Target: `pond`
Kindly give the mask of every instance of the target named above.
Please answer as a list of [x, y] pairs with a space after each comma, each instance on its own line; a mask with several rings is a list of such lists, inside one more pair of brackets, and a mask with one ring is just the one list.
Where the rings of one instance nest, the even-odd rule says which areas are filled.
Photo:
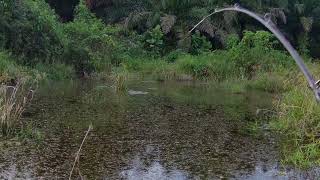
[[67, 179], [71, 169], [77, 151], [89, 125], [93, 124], [93, 129], [89, 134], [81, 152], [79, 162], [74, 171], [74, 178], [81, 177], [85, 179], [128, 179], [132, 180], [149, 179], [289, 179], [301, 179], [317, 177], [317, 171], [304, 172], [280, 166], [277, 139], [265, 128], [258, 135], [249, 133], [248, 124], [255, 122], [257, 109], [271, 109], [273, 95], [257, 91], [234, 92], [228, 89], [203, 83], [187, 82], [160, 82], [149, 80], [133, 80], [129, 82], [127, 93], [116, 94], [107, 82], [78, 81], [51, 83], [39, 89], [33, 102], [24, 114], [23, 120], [31, 124], [45, 136], [38, 144], [32, 141], [0, 141], [0, 179]]

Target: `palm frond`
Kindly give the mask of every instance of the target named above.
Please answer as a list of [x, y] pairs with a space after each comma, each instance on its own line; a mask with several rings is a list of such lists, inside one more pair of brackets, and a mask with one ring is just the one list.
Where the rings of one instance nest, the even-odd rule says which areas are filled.
[[173, 15], [167, 15], [166, 13], [166, 15], [160, 18], [161, 24], [161, 28], [164, 34], [168, 34], [172, 29], [176, 22], [177, 17]]
[[271, 14], [274, 22], [275, 23], [277, 24], [277, 19], [280, 19], [285, 25], [287, 22], [287, 17], [284, 11], [284, 9], [280, 8], [271, 8], [270, 11]]
[[135, 11], [131, 13], [130, 13], [128, 17], [126, 18], [125, 19], [124, 27], [128, 29], [132, 29], [142, 24], [145, 24], [147, 19], [148, 19], [151, 13], [149, 12], [139, 12]]
[[295, 10], [296, 10], [299, 15], [300, 13], [300, 15], [304, 13], [305, 9], [305, 5], [303, 4], [297, 4], [299, 3], [295, 4]]
[[203, 33], [205, 33], [209, 35], [211, 36], [209, 37], [214, 37], [214, 33], [216, 29], [216, 27], [207, 19], [203, 21], [196, 29]]
[[312, 17], [301, 17], [300, 20], [301, 23], [303, 28], [305, 31], [306, 32], [310, 32], [312, 28], [313, 24], [314, 21]]

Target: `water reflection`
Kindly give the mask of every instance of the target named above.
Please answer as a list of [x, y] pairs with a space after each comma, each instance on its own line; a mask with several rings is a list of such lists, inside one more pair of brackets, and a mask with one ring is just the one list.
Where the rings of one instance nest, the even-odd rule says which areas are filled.
[[136, 155], [130, 163], [128, 167], [124, 170], [119, 175], [121, 179], [136, 180], [153, 180], [151, 179], [164, 180], [172, 179], [179, 180], [184, 180], [189, 179], [188, 173], [184, 171], [179, 170], [175, 168], [168, 169], [162, 165], [159, 159], [158, 158], [154, 159], [150, 158], [151, 162], [148, 162], [148, 160], [146, 160], [148, 156], [154, 156], [156, 152], [152, 146], [147, 146], [145, 152], [141, 154]]

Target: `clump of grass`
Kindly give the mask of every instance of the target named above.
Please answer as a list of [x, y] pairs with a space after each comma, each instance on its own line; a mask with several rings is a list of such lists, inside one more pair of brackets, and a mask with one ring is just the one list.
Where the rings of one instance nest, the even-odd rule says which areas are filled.
[[47, 64], [42, 64], [40, 63], [35, 66], [35, 69], [46, 74], [47, 78], [47, 79], [54, 80], [59, 80], [72, 79], [75, 74], [76, 74], [74, 68], [71, 66], [59, 63], [49, 65]]
[[298, 75], [295, 79], [296, 86], [289, 91], [283, 94], [283, 98], [275, 103], [278, 114], [276, 118], [271, 123], [271, 127], [280, 133], [282, 140], [282, 150], [284, 157], [283, 161], [286, 163], [292, 164], [299, 167], [306, 168], [316, 165], [320, 165], [320, 106], [315, 100], [311, 90], [307, 88], [307, 83]]
[[209, 79], [221, 81], [229, 78], [233, 78], [238, 76], [242, 76], [238, 68], [236, 68], [234, 62], [230, 61], [230, 59], [228, 59], [228, 55], [226, 51], [215, 51], [217, 52], [203, 54], [196, 56], [187, 55], [179, 57], [179, 58], [176, 63], [177, 63], [177, 67], [180, 71], [181, 72], [192, 75], [196, 78], [201, 79]]
[[176, 64], [167, 62], [161, 59], [130, 59], [123, 63], [123, 65], [124, 69], [128, 72], [138, 72], [142, 77], [147, 76], [153, 77], [155, 79], [161, 81], [168, 80], [172, 80], [176, 78], [177, 78], [177, 74], [179, 74]]
[[[220, 83], [218, 84], [222, 87], [230, 92], [234, 94], [241, 94], [246, 92], [246, 88], [248, 83], [248, 81], [239, 79], [233, 79], [231, 80], [227, 80]], [[214, 83], [216, 83], [215, 81]]]
[[247, 88], [251, 89], [255, 89], [260, 90], [271, 93], [282, 93], [288, 91], [290, 88], [290, 84], [289, 86], [286, 82], [287, 75], [276, 72], [259, 72], [252, 80], [247, 83]]
[[[178, 74], [177, 70], [174, 65], [171, 65], [166, 62], [160, 61], [158, 62], [153, 62], [151, 67], [150, 67], [149, 71], [151, 75], [152, 76], [157, 80], [159, 81], [172, 80], [177, 78], [177, 74]], [[151, 70], [154, 69], [153, 71]]]
[[248, 135], [256, 138], [260, 138], [264, 135], [262, 134], [263, 130], [263, 125], [260, 119], [256, 119], [258, 120], [251, 121], [247, 123], [245, 127], [244, 127], [242, 131], [244, 131], [241, 133], [245, 133], [243, 134]]
[[126, 91], [127, 89], [128, 73], [125, 71], [121, 71], [119, 72], [114, 72], [113, 76], [112, 74], [113, 87], [117, 93], [120, 93]]
[[23, 86], [24, 85], [23, 81], [19, 81], [15, 86], [0, 85], [0, 125], [1, 131], [3, 135], [7, 135], [11, 134], [15, 131], [15, 127], [20, 123], [21, 116], [23, 112], [24, 112], [27, 105], [29, 104], [33, 97], [33, 91], [31, 90], [27, 93], [25, 93], [26, 91]]
[[36, 143], [40, 143], [43, 142], [44, 138], [44, 134], [39, 130], [40, 129], [34, 128], [34, 126], [30, 123], [28, 124], [23, 128], [19, 131], [17, 135], [19, 139], [23, 141], [23, 140], [27, 140], [31, 139], [35, 141]]

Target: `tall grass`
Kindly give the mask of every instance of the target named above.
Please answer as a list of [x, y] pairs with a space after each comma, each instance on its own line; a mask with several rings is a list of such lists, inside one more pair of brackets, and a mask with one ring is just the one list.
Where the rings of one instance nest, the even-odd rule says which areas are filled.
[[[307, 87], [307, 83], [301, 73], [290, 72], [289, 74], [290, 80], [286, 82], [291, 86], [286, 92], [282, 93], [282, 96], [279, 100], [275, 101], [275, 108], [278, 114], [271, 123], [271, 127], [280, 134], [283, 157], [283, 162], [287, 164], [292, 164], [298, 167], [307, 168], [315, 165], [320, 166], [320, 105], [316, 101], [311, 90]], [[320, 74], [318, 69], [319, 65], [313, 62], [312, 67], [315, 74]]]
[[15, 126], [16, 128], [21, 122], [21, 118], [22, 114], [25, 110], [26, 107], [30, 102], [33, 98], [33, 93], [34, 93], [31, 89], [29, 92], [25, 93], [26, 91], [23, 86], [24, 86], [24, 82], [20, 81], [14, 86], [9, 86], [2, 84], [0, 87], [0, 125], [1, 131], [3, 135], [7, 135], [11, 134], [16, 131], [15, 130]]
[[315, 164], [320, 165], [320, 119], [320, 108], [318, 103], [314, 99], [309, 89], [305, 87], [299, 86], [294, 88], [290, 91], [284, 94], [283, 99], [279, 101], [276, 107], [279, 113], [278, 117], [272, 122], [272, 127], [280, 133], [282, 137], [282, 145], [284, 160], [287, 163], [293, 164], [297, 166], [305, 167], [309, 167]]
[[111, 80], [113, 84], [112, 86], [116, 93], [122, 93], [127, 90], [128, 74], [126, 70], [120, 69], [121, 70], [113, 71], [111, 76]]

